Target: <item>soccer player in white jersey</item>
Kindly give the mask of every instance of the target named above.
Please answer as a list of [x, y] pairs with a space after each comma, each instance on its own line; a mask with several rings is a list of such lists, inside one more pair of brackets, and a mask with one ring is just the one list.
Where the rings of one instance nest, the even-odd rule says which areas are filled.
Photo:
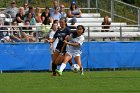
[[63, 41], [67, 44], [67, 51], [65, 55], [64, 54], [64, 59], [62, 64], [61, 65], [59, 70], [56, 70], [56, 73], [61, 76], [64, 69], [65, 69], [66, 65], [67, 62], [73, 57], [75, 61], [80, 67], [81, 75], [85, 75], [83, 73], [83, 68], [81, 62], [81, 52], [82, 54], [81, 47], [82, 45], [84, 40], [84, 36], [81, 34], [83, 34], [85, 30], [84, 26], [80, 25], [78, 25], [77, 28], [76, 32], [71, 34], [69, 40], [70, 41], [65, 41], [67, 40]]

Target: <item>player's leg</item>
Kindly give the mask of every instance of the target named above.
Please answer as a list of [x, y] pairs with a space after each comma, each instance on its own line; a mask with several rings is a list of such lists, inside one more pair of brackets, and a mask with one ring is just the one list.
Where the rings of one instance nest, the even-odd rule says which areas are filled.
[[56, 70], [56, 74], [57, 73], [60, 75], [62, 75], [62, 73], [66, 66], [66, 64], [71, 58], [71, 57], [67, 52], [64, 56], [64, 59], [62, 64], [61, 65], [59, 70]]
[[[51, 59], [50, 64], [49, 71], [52, 71], [52, 61]], [[51, 53], [51, 57], [52, 59], [52, 55]]]
[[51, 58], [49, 71], [52, 71], [52, 63], [53, 57], [52, 59], [53, 55], [54, 52], [52, 48], [50, 48]]
[[55, 63], [56, 65], [60, 65], [63, 61], [64, 57], [64, 55], [59, 53], [59, 54], [56, 60], [55, 59]]
[[54, 71], [57, 69], [57, 65], [55, 64], [55, 60], [56, 60], [59, 54], [60, 53], [56, 50], [53, 54], [52, 59], [52, 68], [53, 76], [56, 76], [56, 72]]
[[83, 70], [82, 63], [81, 62], [81, 58], [80, 54], [76, 54], [74, 57], [74, 59], [77, 65], [78, 64], [80, 67], [81, 75], [84, 75]]
[[71, 67], [73, 63], [72, 62], [72, 57], [68, 62]]

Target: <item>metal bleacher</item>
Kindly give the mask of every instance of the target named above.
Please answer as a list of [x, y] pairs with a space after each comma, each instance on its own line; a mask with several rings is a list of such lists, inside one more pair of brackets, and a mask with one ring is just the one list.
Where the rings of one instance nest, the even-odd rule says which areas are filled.
[[[129, 38], [136, 37], [140, 37], [140, 33], [139, 33], [140, 31], [139, 24], [137, 25], [128, 25], [125, 21], [123, 22], [114, 21], [114, 16], [113, 18], [114, 14], [116, 17], [116, 14], [112, 11], [116, 11], [114, 10], [113, 9], [113, 4], [116, 2], [124, 5], [132, 7], [130, 6], [130, 5], [124, 3], [120, 1], [114, 0], [110, 0], [111, 2], [111, 7], [110, 5], [111, 11], [112, 12], [107, 11], [108, 15], [109, 13], [110, 15], [109, 21], [111, 22], [110, 29], [108, 29], [108, 32], [100, 32], [105, 29], [102, 29], [102, 25], [101, 25], [104, 19], [103, 17], [105, 17], [98, 12], [93, 12], [85, 13], [83, 12], [81, 16], [81, 18], [76, 18], [76, 22], [74, 26], [81, 25], [83, 25], [86, 29], [85, 34], [84, 32], [84, 37], [85, 35], [86, 39], [91, 40], [93, 39], [96, 40], [96, 38], [101, 38], [101, 39], [105, 37], [112, 37], [119, 38], [121, 39], [119, 40], [123, 40], [121, 38], [126, 38], [129, 40]], [[33, 30], [36, 31], [34, 30], [38, 31], [41, 31], [42, 29], [42, 25], [40, 24], [36, 24], [36, 29]], [[11, 19], [10, 18], [6, 18], [3, 14], [0, 14], [0, 18], [2, 18], [6, 21], [11, 22]], [[94, 9], [99, 10], [101, 11], [104, 12], [106, 11], [104, 10], [99, 7], [98, 6], [98, 2], [96, 2], [96, 8]], [[72, 18], [67, 18], [67, 25], [70, 26], [71, 26], [71, 22], [70, 24]], [[127, 19], [123, 17], [117, 15], [117, 17], [118, 17], [122, 18]], [[138, 19], [139, 21], [140, 19], [140, 15]], [[132, 6], [133, 7], [137, 9], [139, 9], [133, 6]], [[97, 0], [95, 1], [99, 1], [101, 0]], [[22, 25], [24, 24], [20, 24], [20, 26]], [[140, 23], [140, 21], [137, 22]], [[87, 9], [89, 8], [84, 8]], [[89, 9], [90, 11], [90, 8]], [[140, 11], [139, 12], [140, 14]], [[51, 27], [51, 24], [50, 25]]]
[[[99, 38], [112, 37], [119, 38], [121, 38], [119, 37], [124, 38], [139, 37], [140, 35], [140, 33], [138, 27], [128, 26], [127, 23], [123, 22], [111, 22], [111, 21], [111, 18], [109, 18], [109, 20], [111, 23], [111, 26], [110, 24], [110, 29], [108, 29], [108, 32], [101, 32], [102, 28], [102, 25], [101, 25], [103, 21], [103, 18], [99, 16], [97, 17], [98, 16], [94, 17], [91, 17], [91, 15], [94, 16], [92, 15], [96, 15], [96, 13], [93, 14], [92, 12], [92, 14], [90, 13], [88, 18], [88, 13], [84, 15], [86, 15], [86, 17], [78, 18], [76, 18], [77, 21], [74, 26], [81, 25], [85, 26], [86, 30], [84, 34], [85, 37], [88, 38], [96, 40], [94, 39]], [[69, 26], [71, 26], [70, 20], [73, 18], [67, 18], [68, 23], [66, 24]]]
[[[81, 18], [83, 17], [79, 18], [76, 18], [77, 23], [99, 23], [97, 22], [101, 23], [103, 20], [104, 19], [100, 17], [96, 18], [98, 17], [94, 18], [89, 17], [85, 18]], [[72, 18], [67, 18], [67, 21], [70, 22]], [[109, 18], [109, 21], [111, 21], [111, 18]]]
[[[93, 40], [91, 39], [97, 40], [95, 39], [102, 38], [100, 39], [107, 37], [124, 38], [139, 37], [140, 35], [139, 28], [135, 26], [134, 27], [132, 26], [128, 26], [127, 23], [123, 22], [111, 22], [111, 19], [110, 17], [109, 20], [111, 23], [110, 28], [109, 30], [108, 28], [109, 32], [101, 32], [102, 29], [103, 31], [102, 27], [103, 17], [101, 17], [99, 13], [83, 13], [82, 17], [80, 18], [76, 18], [77, 21], [74, 26], [83, 25], [86, 29], [85, 34], [84, 32], [84, 36], [85, 36], [87, 40]], [[32, 30], [37, 31], [35, 30], [40, 31], [42, 30], [42, 25], [39, 23], [37, 23], [36, 26], [37, 27]], [[5, 18], [5, 16], [1, 14], [0, 16], [5, 19], [5, 21], [11, 22], [11, 20], [7, 18]], [[73, 18], [67, 18], [68, 23], [66, 24], [69, 26], [71, 25], [70, 20]], [[20, 23], [22, 24], [19, 24], [19, 26], [23, 26], [25, 24]], [[49, 28], [51, 25], [50, 23], [50, 25]]]

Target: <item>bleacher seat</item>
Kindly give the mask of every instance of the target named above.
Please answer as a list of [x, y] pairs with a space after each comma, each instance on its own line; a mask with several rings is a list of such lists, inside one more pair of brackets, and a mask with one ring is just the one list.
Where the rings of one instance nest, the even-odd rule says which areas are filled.
[[[102, 27], [101, 28], [101, 23], [75, 23], [75, 26], [81, 25], [85, 26], [85, 28], [87, 31], [89, 26], [89, 30], [92, 31], [101, 31]], [[118, 23], [120, 22], [116, 23], [118, 22], [113, 22], [112, 24], [111, 22], [110, 29], [113, 29], [110, 31], [113, 31], [117, 29], [119, 30], [120, 28], [120, 26], [126, 26], [128, 24], [124, 23]], [[70, 26], [70, 23], [67, 23], [68, 26]], [[116, 28], [116, 26], [117, 26], [117, 27]]]
[[81, 16], [83, 18], [97, 18], [101, 17], [100, 14], [101, 13], [82, 13]]
[[[81, 25], [86, 26], [101, 26], [102, 22], [98, 23], [75, 23], [75, 26]], [[117, 22], [113, 22], [112, 21], [111, 26], [121, 26], [119, 25], [123, 26], [126, 26], [128, 24], [124, 23]], [[67, 23], [68, 27], [71, 23]]]
[[12, 18], [5, 18], [5, 21], [10, 23], [14, 20]]
[[5, 14], [0, 14], [0, 18], [5, 18], [6, 17]]
[[[79, 23], [94, 23], [94, 22], [98, 23], [99, 21], [99, 23], [102, 22], [103, 22], [104, 18], [76, 18], [78, 24]], [[67, 21], [69, 24], [72, 18], [67, 18]], [[111, 21], [111, 18], [109, 18], [109, 21]]]
[[[120, 37], [120, 32], [90, 32], [90, 38], [97, 38], [110, 37]], [[128, 38], [129, 37], [140, 37], [140, 32], [122, 32], [122, 37]], [[85, 32], [84, 35], [86, 37], [88, 37], [88, 32]]]
[[2, 23], [4, 21], [6, 17], [5, 14], [0, 14], [0, 20], [2, 20]]

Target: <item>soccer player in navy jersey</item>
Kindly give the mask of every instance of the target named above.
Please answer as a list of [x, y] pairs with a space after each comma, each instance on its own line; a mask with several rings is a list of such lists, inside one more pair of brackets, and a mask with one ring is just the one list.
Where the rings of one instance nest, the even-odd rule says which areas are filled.
[[56, 74], [55, 70], [57, 69], [57, 65], [58, 65], [62, 62], [63, 56], [66, 52], [66, 43], [65, 45], [64, 41], [67, 40], [70, 34], [70, 30], [67, 26], [67, 21], [65, 17], [62, 17], [59, 22], [60, 24], [60, 29], [58, 29], [54, 35], [54, 36], [51, 40], [47, 40], [47, 42], [52, 43], [56, 40], [54, 39], [57, 39], [58, 37], [59, 40], [57, 44], [55, 52], [53, 53], [52, 60], [52, 72], [53, 72], [52, 76], [56, 76]]

